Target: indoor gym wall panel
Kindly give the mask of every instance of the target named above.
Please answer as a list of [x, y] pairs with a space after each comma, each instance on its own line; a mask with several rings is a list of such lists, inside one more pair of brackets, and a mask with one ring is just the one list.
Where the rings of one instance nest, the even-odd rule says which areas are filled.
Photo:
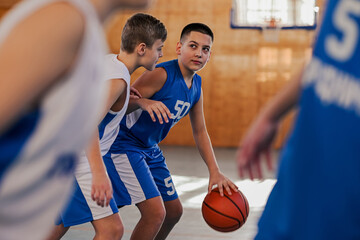
[[[180, 1], [156, 0], [151, 8], [143, 12], [150, 13], [164, 22], [168, 30], [168, 38], [163, 49], [164, 56], [160, 61], [165, 61], [176, 58], [175, 49], [181, 30], [189, 22], [203, 22], [210, 26], [214, 32], [215, 39], [210, 60], [206, 67], [198, 73], [203, 77], [204, 110], [208, 131], [214, 145], [218, 146], [235, 147], [246, 132], [251, 122], [255, 118], [262, 106], [284, 86], [304, 63], [309, 60], [311, 53], [311, 48], [314, 36], [314, 31], [301, 30], [288, 30], [280, 32], [278, 43], [269, 43], [264, 41], [261, 31], [248, 29], [236, 30], [230, 28], [230, 18], [231, 0], [224, 0], [219, 4], [219, 0], [184, 0]], [[126, 19], [132, 15], [135, 11], [121, 11], [106, 23], [106, 31], [111, 52], [119, 52], [121, 31]], [[189, 118], [187, 117], [175, 126], [163, 143], [171, 145], [194, 145]], [[286, 119], [282, 125], [275, 143], [275, 147], [281, 147], [287, 135], [293, 118], [293, 114]], [[10, 6], [18, 1], [14, 0], [6, 0], [7, 7], [0, 8], [0, 17], [4, 15]], [[145, 69], [138, 69], [132, 76], [133, 82]], [[317, 0], [317, 6], [323, 6], [324, 0]], [[324, 9], [320, 8], [320, 15]]]
[[[182, 27], [191, 22], [202, 22], [210, 26], [214, 32], [215, 39], [210, 60], [206, 67], [199, 72], [203, 80], [204, 110], [208, 131], [214, 146], [235, 147], [246, 132], [251, 122], [257, 115], [259, 111], [270, 98], [276, 94], [309, 59], [311, 54], [311, 48], [314, 36], [314, 31], [302, 30], [292, 30], [280, 31], [279, 43], [270, 43], [265, 41], [261, 31], [248, 29], [236, 30], [230, 28], [230, 18], [231, 0], [223, 0], [220, 5], [218, 0], [185, 0], [179, 1], [157, 0], [153, 6], [145, 12], [149, 13], [160, 19], [166, 26], [168, 30], [168, 37], [164, 47], [164, 57], [159, 61], [165, 61], [176, 58], [175, 49]], [[177, 145], [194, 145], [189, 117], [186, 117], [173, 128], [162, 144]], [[115, 17], [107, 26], [107, 31], [110, 47], [113, 52], [118, 52], [121, 29], [128, 17], [132, 15], [134, 11], [125, 11], [121, 17]], [[291, 125], [292, 115], [283, 122], [275, 143], [275, 147], [281, 147]], [[140, 69], [132, 77], [132, 81], [144, 71]]]

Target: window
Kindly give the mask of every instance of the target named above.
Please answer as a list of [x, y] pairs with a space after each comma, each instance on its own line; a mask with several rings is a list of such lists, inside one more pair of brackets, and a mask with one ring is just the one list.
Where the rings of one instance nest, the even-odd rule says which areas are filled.
[[231, 26], [234, 28], [260, 28], [266, 26], [274, 27], [279, 25], [283, 28], [307, 28], [314, 29], [316, 26], [316, 14], [318, 9], [315, 5], [315, 0], [233, 0], [231, 19]]

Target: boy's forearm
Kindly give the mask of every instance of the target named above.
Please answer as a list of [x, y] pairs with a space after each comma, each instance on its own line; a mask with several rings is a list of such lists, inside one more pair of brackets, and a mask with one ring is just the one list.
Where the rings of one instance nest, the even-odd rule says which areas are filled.
[[136, 110], [140, 108], [139, 100], [140, 101], [142, 100], [140, 99], [129, 99], [129, 101], [127, 109], [126, 114], [128, 114], [135, 111]]
[[219, 171], [219, 169], [215, 156], [211, 142], [207, 132], [203, 132], [201, 133], [194, 133], [194, 139], [200, 154], [202, 158], [206, 164], [210, 173], [215, 171]]
[[106, 169], [102, 159], [100, 147], [98, 131], [92, 138], [86, 150], [86, 155], [89, 162], [90, 167], [93, 174], [99, 173], [101, 174], [106, 173]]

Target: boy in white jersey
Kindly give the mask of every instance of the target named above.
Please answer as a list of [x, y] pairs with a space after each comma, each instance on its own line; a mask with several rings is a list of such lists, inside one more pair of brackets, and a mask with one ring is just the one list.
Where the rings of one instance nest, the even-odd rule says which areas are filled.
[[[162, 55], [162, 48], [167, 36], [167, 32], [165, 26], [159, 20], [148, 14], [138, 13], [129, 18], [124, 27], [121, 40], [121, 49], [119, 55], [113, 54], [107, 55], [105, 61], [106, 66], [105, 79], [110, 79], [110, 95], [104, 112], [103, 119], [99, 126], [99, 133], [93, 141], [87, 153], [87, 158], [83, 156], [75, 173], [76, 179], [76, 190], [68, 207], [61, 215], [61, 224], [58, 225], [52, 235], [49, 239], [60, 239], [71, 226], [87, 222], [91, 222], [94, 227], [96, 239], [116, 240], [121, 239], [123, 232], [123, 228], [116, 204], [112, 197], [112, 189], [108, 189], [105, 194], [96, 200], [96, 190], [91, 191], [91, 185], [105, 186], [110, 185], [109, 180], [106, 175], [105, 168], [102, 158], [109, 150], [119, 131], [120, 126], [119, 124], [126, 111], [130, 94], [130, 75], [138, 68], [142, 66], [150, 71], [154, 69], [157, 61]], [[99, 205], [91, 200], [95, 199]], [[153, 114], [152, 109], [148, 113]]]
[[102, 63], [101, 58], [106, 52], [106, 44], [101, 23], [114, 10], [124, 7], [145, 7], [150, 0], [28, 0], [22, 2], [1, 20], [0, 31], [0, 153], [0, 239], [5, 240], [23, 239], [38, 240], [44, 239], [48, 233], [56, 215], [67, 199], [72, 187], [72, 176], [79, 153], [85, 146], [98, 120], [104, 91], [101, 81]]

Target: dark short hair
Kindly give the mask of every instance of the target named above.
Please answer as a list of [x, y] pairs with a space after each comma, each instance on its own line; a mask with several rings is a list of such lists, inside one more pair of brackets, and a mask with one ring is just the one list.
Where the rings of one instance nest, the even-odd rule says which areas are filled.
[[180, 36], [180, 41], [182, 41], [184, 37], [189, 35], [190, 33], [190, 32], [194, 31], [209, 35], [210, 36], [212, 41], [214, 40], [214, 36], [212, 30], [206, 25], [202, 23], [191, 23], [187, 25], [183, 28], [183, 29]]
[[146, 43], [147, 47], [151, 48], [156, 40], [160, 39], [164, 42], [167, 37], [167, 31], [163, 23], [159, 20], [152, 16], [148, 14], [141, 13], [137, 13], [128, 19], [123, 29], [121, 39], [121, 49], [131, 54], [135, 49], [136, 45], [142, 43]]

